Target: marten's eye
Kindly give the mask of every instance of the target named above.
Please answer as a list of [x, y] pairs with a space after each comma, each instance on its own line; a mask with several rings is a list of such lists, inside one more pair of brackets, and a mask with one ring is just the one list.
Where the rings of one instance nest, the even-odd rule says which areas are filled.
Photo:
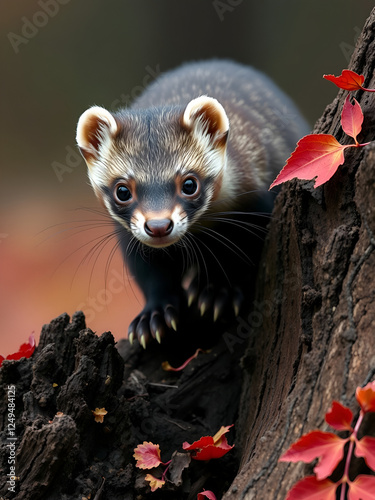
[[184, 181], [182, 185], [182, 193], [187, 196], [192, 196], [196, 194], [199, 190], [199, 186], [198, 181], [195, 177], [189, 177], [184, 180]]
[[119, 184], [115, 189], [115, 196], [116, 202], [117, 202], [121, 204], [125, 203], [131, 200], [132, 196], [131, 192], [127, 186], [123, 184]]

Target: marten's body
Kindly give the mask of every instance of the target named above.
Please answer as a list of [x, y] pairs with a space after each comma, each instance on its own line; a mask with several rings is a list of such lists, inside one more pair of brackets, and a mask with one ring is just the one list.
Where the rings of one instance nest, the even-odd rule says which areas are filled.
[[[144, 347], [151, 337], [159, 340], [171, 330], [179, 330], [179, 326], [196, 308], [205, 319], [230, 318], [239, 313], [243, 296], [250, 289], [263, 237], [262, 232], [268, 221], [266, 216], [272, 209], [274, 195], [268, 192], [268, 187], [305, 131], [307, 126], [292, 102], [266, 77], [253, 69], [225, 61], [211, 61], [186, 65], [159, 78], [136, 100], [131, 108], [112, 113], [98, 107], [89, 108], [80, 118], [77, 133], [78, 144], [88, 165], [90, 180], [97, 195], [104, 203], [115, 222], [124, 256], [146, 298], [145, 308], [129, 326], [129, 338], [137, 337]], [[183, 276], [191, 271], [193, 277], [187, 289], [182, 287]]]

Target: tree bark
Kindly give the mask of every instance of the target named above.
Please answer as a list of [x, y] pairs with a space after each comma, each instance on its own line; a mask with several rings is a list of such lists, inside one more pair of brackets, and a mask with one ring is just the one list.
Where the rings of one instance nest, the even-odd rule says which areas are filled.
[[[375, 377], [375, 142], [365, 148], [347, 150], [345, 163], [327, 184], [314, 190], [312, 182], [293, 181], [284, 186], [277, 199], [262, 262], [254, 305], [259, 317], [249, 316], [251, 339], [245, 360], [245, 373], [238, 435], [242, 437], [242, 451], [240, 471], [224, 499], [284, 499], [294, 483], [312, 471], [312, 467], [301, 464], [278, 463], [281, 454], [304, 433], [316, 428], [328, 430], [323, 418], [334, 400], [339, 400], [358, 414], [358, 406], [355, 400], [355, 390]], [[365, 75], [365, 87], [375, 88], [375, 8], [369, 17], [359, 38], [349, 69]], [[333, 103], [329, 105], [315, 127], [314, 133], [331, 133], [343, 144], [353, 141], [343, 133], [340, 124], [341, 110], [348, 92], [340, 90]], [[375, 140], [375, 93], [358, 91], [354, 93], [365, 114], [361, 142]], [[375, 434], [374, 426], [369, 433]]]

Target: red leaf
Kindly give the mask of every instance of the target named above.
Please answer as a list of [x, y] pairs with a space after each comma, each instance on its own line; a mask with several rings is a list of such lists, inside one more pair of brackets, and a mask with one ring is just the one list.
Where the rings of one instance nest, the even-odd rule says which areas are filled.
[[202, 449], [197, 452], [191, 457], [196, 460], [203, 461], [220, 458], [230, 451], [234, 446], [234, 445], [231, 446], [227, 443], [220, 446], [209, 446]]
[[324, 75], [323, 78], [332, 82], [340, 88], [351, 91], [361, 89], [364, 82], [364, 76], [356, 73], [350, 70], [345, 69], [339, 77], [335, 77], [334, 75]]
[[375, 438], [366, 436], [356, 442], [356, 446], [354, 452], [357, 457], [363, 457], [366, 463], [371, 469], [375, 471]]
[[217, 500], [216, 497], [212, 491], [206, 490], [205, 491], [198, 493], [197, 500], [204, 500], [204, 498], [208, 498], [210, 500]]
[[183, 444], [183, 449], [189, 451], [203, 448], [207, 446], [212, 446], [214, 445], [214, 441], [212, 436], [205, 436], [194, 442], [190, 445], [189, 443], [185, 442]]
[[156, 467], [161, 463], [160, 454], [160, 450], [159, 445], [156, 445], [151, 442], [142, 442], [144, 443], [139, 445], [134, 449], [134, 453], [133, 457], [137, 460], [136, 467], [143, 469], [150, 469]]
[[339, 431], [343, 431], [345, 430], [352, 431], [351, 422], [352, 424], [353, 415], [352, 411], [348, 408], [342, 405], [339, 402], [333, 401], [331, 409], [326, 413], [325, 418], [326, 421], [330, 426]]
[[166, 361], [162, 362], [162, 369], [166, 371], [175, 371], [175, 372], [183, 370], [190, 362], [198, 356], [199, 352], [205, 352], [202, 348], [198, 348], [193, 355], [186, 360], [183, 364], [176, 368], [172, 367], [168, 361]]
[[358, 387], [356, 391], [356, 398], [361, 408], [365, 412], [375, 412], [375, 381], [374, 381], [367, 384], [364, 388]]
[[348, 500], [374, 500], [375, 496], [375, 477], [366, 475], [359, 475], [353, 482], [349, 482]]
[[286, 164], [270, 187], [269, 189], [284, 182], [295, 178], [309, 180], [316, 178], [314, 188], [318, 187], [326, 182], [333, 176], [337, 169], [344, 161], [344, 149], [349, 146], [341, 145], [332, 135], [324, 134], [312, 134], [304, 137], [297, 143], [297, 147], [288, 160]]
[[343, 108], [341, 117], [341, 121], [342, 127], [345, 133], [353, 138], [357, 145], [357, 135], [361, 132], [363, 120], [364, 119], [361, 107], [355, 98], [354, 100], [354, 104], [351, 104], [350, 100], [350, 96], [348, 95], [345, 101]]
[[314, 470], [318, 480], [324, 479], [331, 475], [334, 470], [343, 457], [344, 450], [344, 446], [348, 439], [342, 439], [335, 434], [319, 431], [313, 431], [301, 437], [296, 443], [294, 443], [288, 450], [278, 461], [289, 461], [293, 462], [302, 461], [307, 463], [319, 457], [321, 458]]
[[288, 493], [286, 500], [336, 500], [336, 494], [337, 484], [330, 481], [331, 480], [326, 479], [322, 481], [318, 481], [315, 476], [308, 476], [303, 479], [294, 485], [292, 489]]
[[[27, 343], [22, 344], [17, 352], [9, 355], [4, 359], [10, 360], [18, 360], [22, 358], [22, 357], [29, 358], [33, 353], [35, 349], [35, 340], [34, 335], [30, 335], [29, 340], [29, 342]], [[0, 356], [0, 368], [2, 364], [4, 357]]]
[[183, 449], [195, 452], [192, 456], [193, 459], [202, 461], [216, 458], [220, 458], [223, 456], [234, 447], [228, 444], [225, 436], [221, 437], [220, 443], [215, 444], [213, 438], [209, 436], [206, 436], [195, 442], [191, 446], [188, 442], [183, 443]]

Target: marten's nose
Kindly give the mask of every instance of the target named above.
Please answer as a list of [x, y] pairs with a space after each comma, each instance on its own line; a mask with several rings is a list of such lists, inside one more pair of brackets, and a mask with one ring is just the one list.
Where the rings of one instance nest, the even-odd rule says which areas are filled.
[[173, 228], [173, 221], [169, 219], [151, 219], [144, 223], [146, 224], [144, 226], [145, 231], [149, 236], [162, 238], [168, 235], [172, 232]]

